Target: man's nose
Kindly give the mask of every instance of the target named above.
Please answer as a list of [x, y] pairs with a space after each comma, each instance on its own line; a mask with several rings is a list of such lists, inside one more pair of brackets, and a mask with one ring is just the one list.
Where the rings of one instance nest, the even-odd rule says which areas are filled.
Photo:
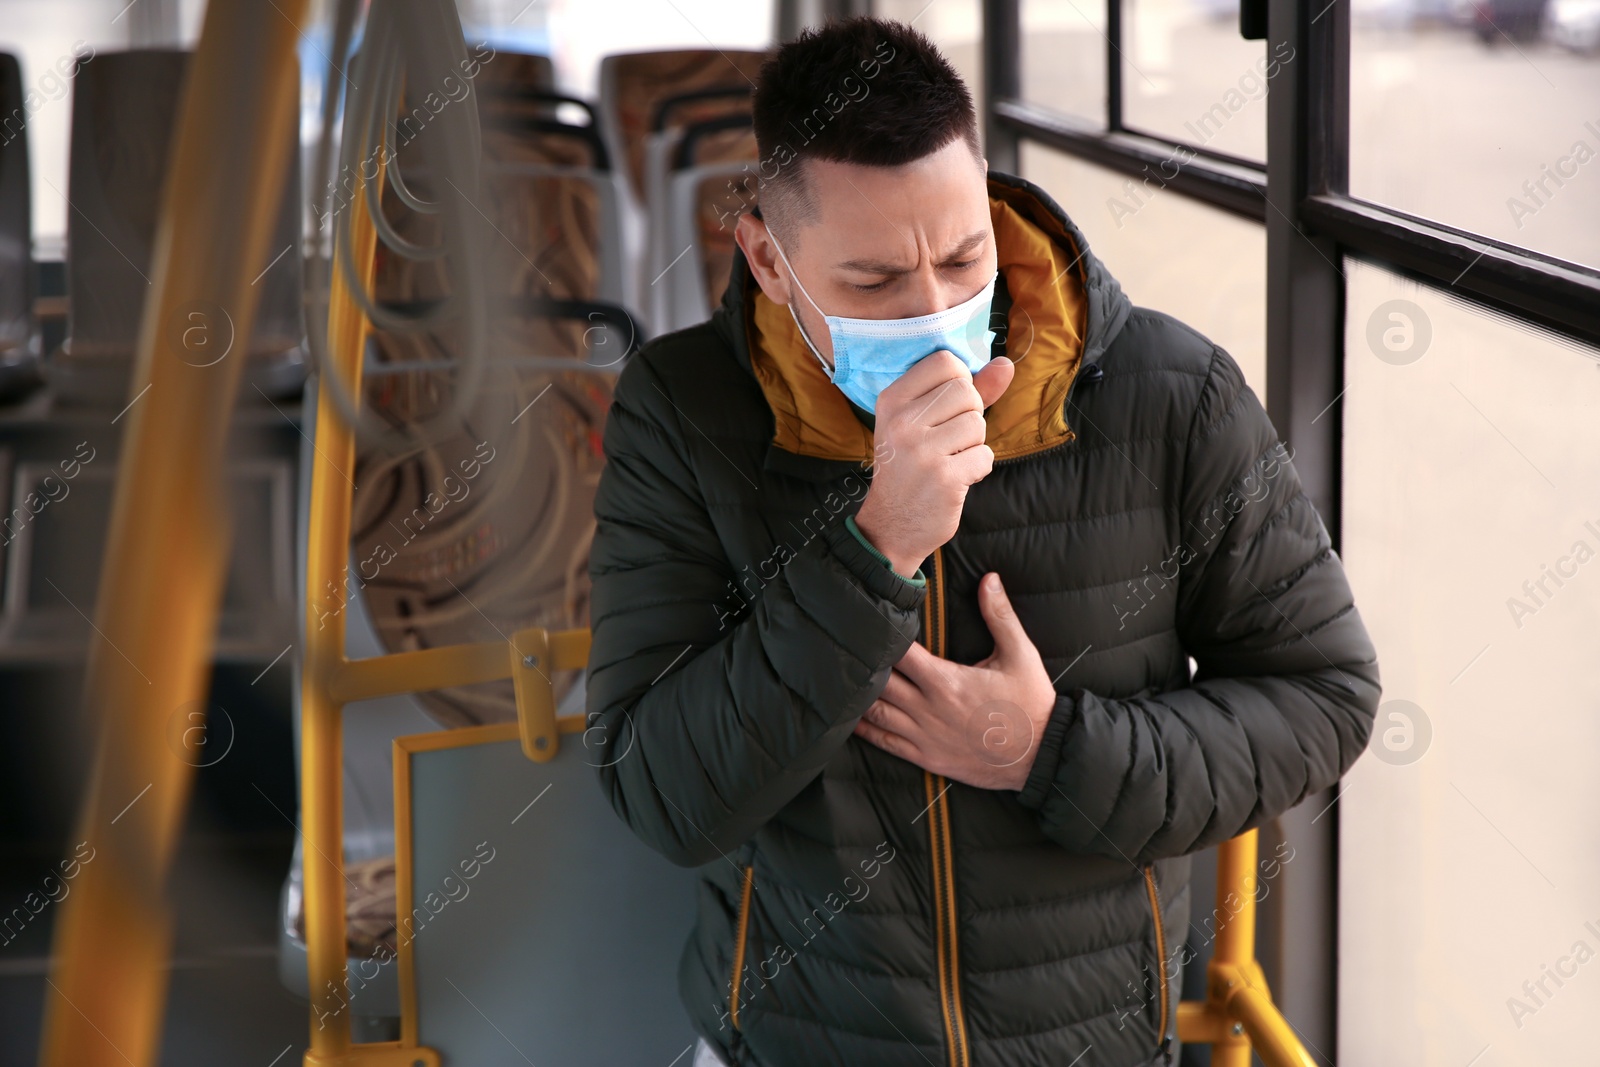
[[920, 317], [937, 313], [946, 309], [954, 304], [950, 288], [935, 268], [930, 266], [918, 270], [908, 277], [910, 284], [903, 290], [906, 303], [900, 310], [899, 317], [905, 318]]

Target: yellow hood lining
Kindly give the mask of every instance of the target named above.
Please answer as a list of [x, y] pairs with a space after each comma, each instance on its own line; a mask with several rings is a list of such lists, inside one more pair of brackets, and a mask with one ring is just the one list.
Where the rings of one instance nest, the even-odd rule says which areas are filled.
[[[1063, 419], [1063, 403], [1081, 361], [1087, 309], [1081, 255], [1070, 236], [1057, 225], [1048, 233], [1011, 204], [1008, 197], [1027, 195], [991, 184], [989, 199], [1000, 267], [1013, 301], [1007, 324], [1007, 354], [1016, 363], [1016, 378], [986, 414], [988, 443], [999, 459], [1020, 456], [1070, 440], [1075, 436]], [[770, 301], [751, 278], [747, 286], [745, 316], [751, 364], [775, 417], [774, 445], [797, 455], [869, 463], [873, 454], [873, 432], [857, 418], [844, 394], [828, 380], [827, 373], [805, 344], [787, 307]]]

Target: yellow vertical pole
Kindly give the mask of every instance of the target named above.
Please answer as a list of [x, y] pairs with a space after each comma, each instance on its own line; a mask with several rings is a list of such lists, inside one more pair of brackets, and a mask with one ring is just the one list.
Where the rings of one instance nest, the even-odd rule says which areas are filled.
[[[1212, 1000], [1226, 1002], [1232, 990], [1226, 986], [1239, 981], [1240, 977], [1259, 970], [1254, 958], [1256, 929], [1256, 878], [1259, 832], [1253, 829], [1224, 843], [1218, 852], [1217, 898], [1218, 930], [1213, 954], [1210, 981], [1226, 983], [1224, 989], [1212, 990]], [[1212, 1047], [1212, 1067], [1251, 1067], [1251, 1046], [1247, 1036], [1233, 1033], [1232, 1023], [1229, 1029]], [[1219, 964], [1228, 968], [1219, 972]]]
[[140, 326], [128, 414], [85, 685], [85, 702], [98, 742], [78, 834], [89, 850], [59, 915], [47, 984], [40, 1062], [45, 1067], [145, 1067], [158, 1061], [171, 927], [166, 882], [192, 783], [196, 754], [183, 748], [188, 717], [205, 699], [230, 540], [225, 490], [228, 433], [259, 291], [250, 284], [272, 255], [266, 245], [278, 208], [298, 114], [298, 75], [294, 49], [305, 0], [275, 0], [275, 4], [212, 0], [187, 76], [155, 240], [150, 287]]
[[[305, 1059], [307, 1065], [336, 1063], [351, 1051], [351, 1020], [348, 1005], [342, 803], [342, 702], [332, 690], [345, 663], [345, 611], [351, 591], [347, 583], [353, 480], [357, 452], [353, 431], [339, 415], [326, 374], [336, 373], [359, 404], [363, 349], [369, 324], [351, 296], [344, 272], [335, 268], [330, 296], [327, 345], [328, 361], [319, 384], [306, 563], [305, 667], [302, 678], [301, 725], [301, 799], [305, 927], [311, 1000], [311, 1048]], [[358, 183], [356, 194], [348, 205], [353, 258], [366, 291], [372, 291], [376, 234], [368, 214], [364, 183]]]

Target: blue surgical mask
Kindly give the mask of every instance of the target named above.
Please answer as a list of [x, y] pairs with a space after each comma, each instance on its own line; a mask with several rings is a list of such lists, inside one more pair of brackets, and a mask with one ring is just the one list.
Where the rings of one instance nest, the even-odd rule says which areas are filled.
[[965, 302], [935, 314], [905, 319], [862, 319], [827, 315], [812, 299], [799, 280], [776, 238], [772, 240], [800, 291], [825, 320], [832, 341], [833, 359], [832, 368], [812, 343], [791, 304], [789, 308], [803, 339], [828, 374], [830, 379], [855, 405], [874, 414], [879, 393], [923, 358], [940, 350], [949, 350], [974, 373], [989, 361], [994, 332], [988, 328], [997, 273], [980, 292]]

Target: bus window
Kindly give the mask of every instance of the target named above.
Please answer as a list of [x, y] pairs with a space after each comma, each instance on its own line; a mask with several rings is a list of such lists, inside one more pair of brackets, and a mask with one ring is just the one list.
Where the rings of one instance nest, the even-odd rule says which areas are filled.
[[1293, 49], [1280, 49], [1280, 54], [1270, 55], [1265, 41], [1243, 39], [1239, 34], [1238, 0], [1139, 0], [1124, 6], [1122, 55], [1123, 121], [1127, 127], [1219, 153], [1256, 161], [1266, 160], [1266, 95], [1269, 81], [1286, 62], [1293, 62]]
[[1030, 142], [1021, 147], [1022, 173], [1056, 198], [1079, 226], [1099, 257], [1108, 265], [1135, 304], [1170, 313], [1203, 333], [1234, 356], [1259, 398], [1266, 398], [1266, 264], [1265, 231], [1261, 225], [1160, 187], [1159, 182], [1145, 182]]
[[1020, 63], [1022, 99], [1104, 125], [1106, 121], [1106, 0], [1020, 0]]
[[1340, 798], [1338, 1060], [1349, 1063], [1466, 1064], [1492, 1045], [1483, 1063], [1557, 1063], [1582, 1061], [1592, 1050], [1596, 976], [1577, 968], [1594, 953], [1600, 858], [1590, 845], [1600, 833], [1600, 786], [1592, 767], [1600, 742], [1600, 665], [1593, 652], [1600, 617], [1600, 513], [1593, 494], [1600, 430], [1592, 415], [1600, 389], [1600, 351], [1559, 340], [1359, 261], [1347, 260], [1346, 380], [1343, 445], [1343, 558], [1383, 666], [1383, 698], [1367, 753], [1345, 779]]
[[[1359, 6], [1350, 17], [1349, 193], [1357, 197], [1589, 267], [1600, 267], [1600, 67], [1592, 50], [1600, 40], [1600, 15], [1582, 15], [1579, 4], [1500, 3], [1450, 5], [1449, 16], [1426, 19], [1408, 12], [1423, 5], [1395, 4], [1364, 14]], [[1588, 19], [1590, 55], [1577, 50], [1579, 36], [1560, 37], [1566, 19], [1575, 24]], [[1518, 8], [1533, 12], [1531, 26], [1515, 15]], [[1546, 8], [1543, 34], [1538, 33], [1538, 9]]]

